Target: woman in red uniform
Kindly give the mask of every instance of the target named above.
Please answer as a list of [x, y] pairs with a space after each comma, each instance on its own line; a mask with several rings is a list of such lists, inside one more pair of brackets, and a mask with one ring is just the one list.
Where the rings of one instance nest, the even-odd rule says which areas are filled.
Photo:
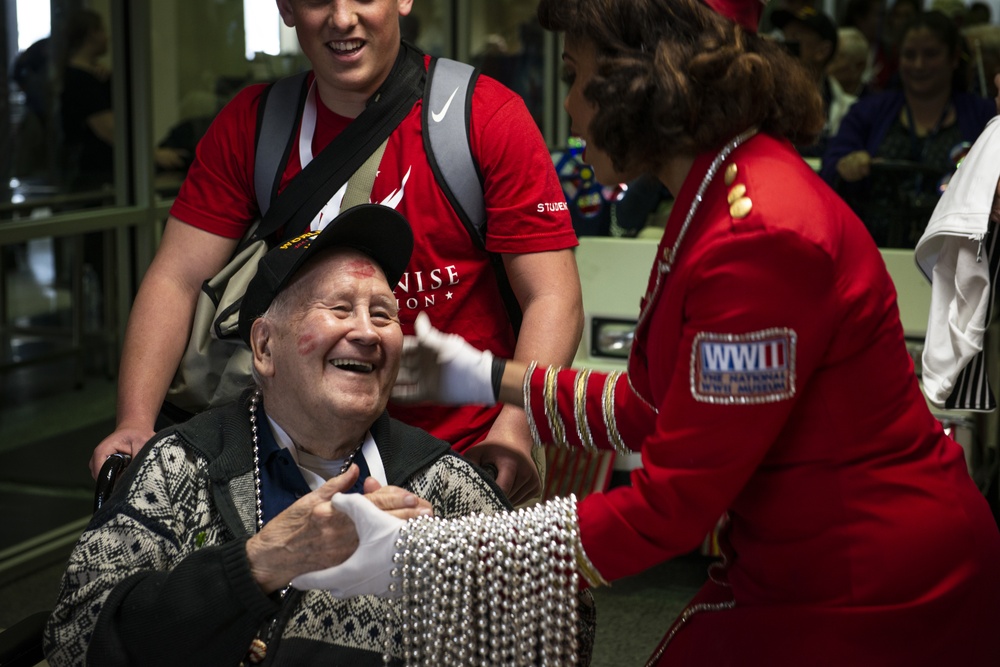
[[[650, 664], [885, 665], [995, 664], [1000, 657], [1000, 536], [986, 502], [968, 475], [962, 449], [945, 435], [925, 404], [904, 341], [893, 285], [867, 229], [799, 157], [792, 146], [816, 135], [822, 124], [820, 101], [800, 69], [774, 45], [754, 34], [759, 3], [687, 0], [540, 0], [542, 26], [565, 34], [566, 107], [599, 179], [610, 184], [653, 172], [676, 196], [642, 306], [627, 375], [499, 363], [419, 321], [418, 337], [442, 364], [432, 389], [445, 401], [469, 401], [492, 390], [502, 402], [524, 404], [537, 443], [641, 451], [643, 466], [632, 473], [631, 485], [586, 497], [577, 506], [580, 571], [591, 584], [630, 575], [694, 549], [723, 514], [729, 518], [721, 540], [725, 557], [698, 596], [668, 631]], [[510, 543], [515, 544], [541, 514], [525, 516]], [[573, 526], [554, 542], [575, 544]], [[503, 543], [501, 538], [479, 536], [473, 543]]]

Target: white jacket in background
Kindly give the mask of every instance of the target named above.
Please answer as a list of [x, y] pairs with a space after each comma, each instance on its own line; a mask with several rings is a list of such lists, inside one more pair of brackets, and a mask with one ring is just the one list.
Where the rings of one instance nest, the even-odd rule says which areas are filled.
[[916, 245], [915, 260], [919, 269], [932, 284], [930, 311], [922, 359], [924, 392], [934, 406], [947, 409], [992, 410], [997, 406], [986, 379], [983, 347], [985, 332], [992, 314], [992, 288], [995, 281], [996, 266], [1000, 261], [994, 250], [996, 234], [988, 241], [992, 247], [986, 247], [990, 213], [1000, 174], [1000, 117], [994, 117], [987, 125], [955, 173], [935, 209], [924, 233]]

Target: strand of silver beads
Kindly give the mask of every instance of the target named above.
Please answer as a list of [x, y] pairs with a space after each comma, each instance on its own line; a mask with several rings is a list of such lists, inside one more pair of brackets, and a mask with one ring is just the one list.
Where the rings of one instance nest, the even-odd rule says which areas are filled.
[[576, 665], [578, 647], [577, 630], [578, 577], [575, 556], [583, 551], [579, 539], [575, 497], [569, 495], [514, 512], [491, 515], [480, 514], [448, 520], [425, 516], [406, 523], [397, 542], [393, 588], [401, 594], [399, 617], [404, 662], [409, 665], [465, 666], [470, 665]]

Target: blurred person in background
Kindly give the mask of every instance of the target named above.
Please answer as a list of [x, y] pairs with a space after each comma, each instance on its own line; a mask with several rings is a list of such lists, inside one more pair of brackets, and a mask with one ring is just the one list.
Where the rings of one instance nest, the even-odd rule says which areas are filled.
[[886, 13], [884, 25], [880, 32], [878, 48], [878, 61], [880, 65], [877, 85], [883, 90], [896, 84], [899, 64], [899, 54], [904, 31], [909, 23], [923, 10], [920, 0], [896, 0], [891, 5]]
[[[109, 37], [103, 17], [94, 10], [81, 9], [69, 16], [63, 28], [61, 83], [60, 103], [61, 123], [65, 152], [63, 159], [67, 185], [74, 190], [89, 190], [101, 188], [113, 184], [115, 124], [112, 102], [111, 71], [102, 60], [108, 52]], [[154, 153], [155, 164], [162, 168], [183, 168], [185, 155], [173, 148], [158, 147]]]
[[984, 2], [977, 1], [970, 4], [967, 9], [965, 14], [964, 27], [991, 23], [992, 17], [992, 10], [990, 5]]
[[830, 137], [837, 133], [842, 119], [856, 99], [853, 95], [847, 94], [836, 79], [828, 75], [827, 69], [838, 50], [838, 33], [834, 21], [825, 14], [808, 6], [797, 11], [780, 10], [773, 13], [771, 19], [774, 25], [782, 31], [785, 42], [805, 67], [822, 98], [825, 117], [825, 126], [815, 142], [797, 148], [804, 157], [821, 158]]
[[977, 94], [991, 99], [997, 97], [997, 89], [993, 79], [1000, 71], [1000, 26], [986, 23], [980, 23], [963, 28], [962, 33], [967, 43], [970, 54], [967, 71], [967, 78], [971, 85], [971, 90]]
[[[848, 199], [880, 245], [889, 244], [913, 247], [922, 230], [918, 218], [926, 213], [924, 225], [940, 194], [938, 187], [941, 179], [954, 168], [953, 150], [964, 142], [973, 142], [997, 110], [995, 101], [967, 92], [966, 68], [962, 63], [963, 41], [954, 22], [941, 12], [929, 11], [918, 15], [904, 30], [900, 53], [899, 87], [859, 100], [845, 117], [837, 135], [832, 138], [823, 157], [822, 177]], [[880, 171], [879, 178], [871, 178], [874, 167]], [[898, 224], [906, 224], [907, 230], [897, 229]]]
[[840, 27], [852, 27], [857, 29], [863, 34], [869, 45], [869, 51], [865, 77], [865, 81], [875, 89], [880, 89], [881, 84], [880, 75], [883, 67], [882, 58], [882, 51], [880, 47], [885, 9], [885, 0], [848, 0], [840, 23]]

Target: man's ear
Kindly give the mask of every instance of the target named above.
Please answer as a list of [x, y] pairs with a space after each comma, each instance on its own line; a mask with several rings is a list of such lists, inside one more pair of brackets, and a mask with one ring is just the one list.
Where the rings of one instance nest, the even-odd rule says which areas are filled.
[[252, 363], [261, 377], [271, 377], [274, 373], [274, 364], [270, 344], [272, 328], [264, 318], [258, 318], [251, 326], [250, 338], [252, 357]]
[[294, 15], [292, 9], [292, 0], [276, 0], [278, 11], [284, 23], [287, 27], [294, 27], [295, 24], [294, 19]]

